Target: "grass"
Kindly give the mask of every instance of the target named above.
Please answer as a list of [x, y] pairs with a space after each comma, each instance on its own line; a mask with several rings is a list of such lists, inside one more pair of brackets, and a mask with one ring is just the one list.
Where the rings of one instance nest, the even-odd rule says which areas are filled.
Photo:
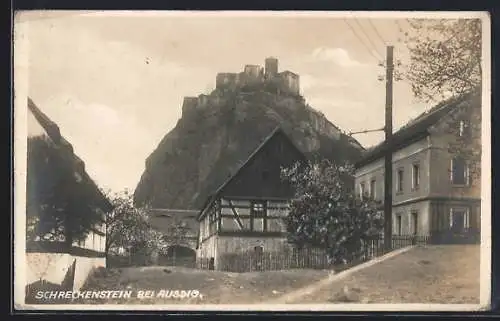
[[[101, 304], [105, 303], [114, 304], [172, 304], [176, 303], [185, 304], [246, 304], [257, 303], [264, 300], [278, 297], [288, 292], [321, 280], [328, 276], [329, 270], [298, 270], [234, 273], [193, 269], [178, 267], [137, 267], [135, 268], [109, 269], [102, 275], [97, 274], [91, 277], [82, 290], [133, 290], [132, 298], [127, 299], [91, 300], [87, 299], [72, 302], [80, 304]], [[135, 294], [140, 290], [152, 290], [157, 292], [163, 290], [198, 290], [203, 296], [193, 299], [154, 298], [148, 299], [138, 299]]]
[[480, 245], [444, 245], [440, 246], [417, 247], [407, 252], [362, 270], [355, 272], [346, 278], [335, 281], [330, 285], [324, 287], [317, 291], [288, 303], [312, 304], [317, 303], [342, 303], [346, 302], [363, 303], [424, 303], [447, 304], [479, 304], [480, 278], [479, 263]]

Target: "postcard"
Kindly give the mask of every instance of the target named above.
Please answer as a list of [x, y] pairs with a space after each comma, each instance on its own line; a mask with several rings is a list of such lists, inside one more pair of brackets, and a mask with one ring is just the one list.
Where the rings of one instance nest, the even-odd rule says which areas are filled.
[[15, 238], [14, 303], [17, 310], [290, 311], [476, 311], [489, 309], [491, 292], [490, 104], [491, 68], [489, 15], [483, 12], [132, 11], [47, 11], [16, 11], [14, 27], [14, 112]]

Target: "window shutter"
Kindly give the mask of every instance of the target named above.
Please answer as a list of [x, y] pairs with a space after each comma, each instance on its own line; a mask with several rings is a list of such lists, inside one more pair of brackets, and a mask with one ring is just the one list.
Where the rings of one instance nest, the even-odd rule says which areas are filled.
[[453, 157], [450, 162], [450, 181], [453, 182], [453, 174], [454, 166]]
[[469, 164], [466, 163], [464, 169], [465, 181], [465, 185], [470, 185], [470, 177]]

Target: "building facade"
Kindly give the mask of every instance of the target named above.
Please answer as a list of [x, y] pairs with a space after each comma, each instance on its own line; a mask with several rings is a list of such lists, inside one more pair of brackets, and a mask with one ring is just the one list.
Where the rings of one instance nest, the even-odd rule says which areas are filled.
[[480, 187], [480, 162], [481, 130], [481, 114], [480, 95], [473, 93], [443, 102], [415, 119], [395, 133], [390, 143], [383, 143], [368, 151], [356, 165], [355, 181], [357, 192], [361, 197], [370, 197], [383, 202], [384, 198], [384, 155], [388, 152], [392, 153], [392, 200], [392, 227], [393, 235], [410, 235], [431, 236], [435, 242], [454, 242], [478, 240], [481, 214], [480, 205], [481, 198]]
[[283, 219], [289, 214], [289, 204], [294, 195], [292, 187], [281, 179], [281, 168], [290, 166], [298, 162], [302, 162], [307, 159], [280, 128], [273, 131], [236, 172], [210, 196], [199, 214], [198, 219], [200, 223], [197, 257], [202, 260], [212, 260], [215, 270], [220, 268], [221, 260], [225, 254], [238, 253], [249, 251], [273, 252], [284, 250], [288, 245], [286, 234], [286, 225]]
[[156, 264], [165, 265], [172, 265], [194, 267], [196, 260], [196, 249], [198, 244], [199, 222], [197, 221], [198, 211], [194, 210], [153, 208], [149, 210], [149, 221], [152, 227], [163, 234], [167, 247], [163, 253], [158, 253], [158, 257], [154, 260]]

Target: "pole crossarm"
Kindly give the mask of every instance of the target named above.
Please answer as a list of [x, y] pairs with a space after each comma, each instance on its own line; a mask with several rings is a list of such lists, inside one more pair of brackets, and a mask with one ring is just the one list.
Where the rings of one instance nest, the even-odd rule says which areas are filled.
[[355, 134], [359, 134], [366, 133], [375, 132], [384, 131], [385, 129], [385, 127], [382, 127], [382, 128], [367, 130], [358, 131], [354, 132], [349, 132], [348, 135], [351, 136]]

